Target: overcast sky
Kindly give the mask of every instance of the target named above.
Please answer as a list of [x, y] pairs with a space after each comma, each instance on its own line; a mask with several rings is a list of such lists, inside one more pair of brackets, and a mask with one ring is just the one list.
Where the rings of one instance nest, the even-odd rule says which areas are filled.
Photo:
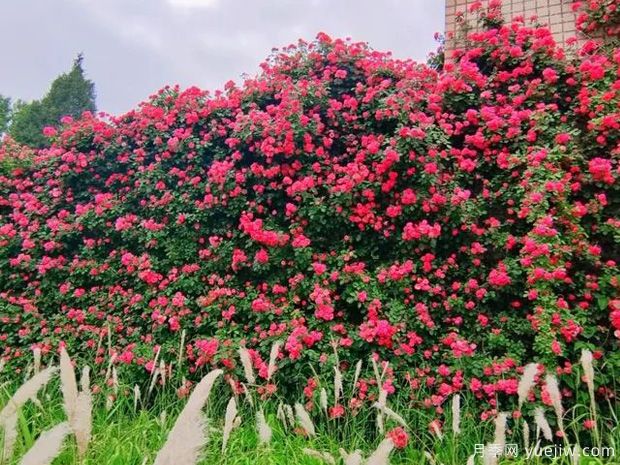
[[269, 55], [272, 48], [285, 46], [301, 38], [312, 40], [319, 31], [335, 37], [350, 37], [357, 41], [366, 41], [376, 50], [391, 50], [396, 57], [410, 57], [421, 61], [437, 46], [433, 38], [434, 32], [443, 32], [444, 0], [0, 0], [0, 41], [2, 48], [0, 63], [0, 94], [26, 100], [40, 98], [57, 75], [69, 69], [76, 54], [81, 51], [85, 54], [85, 67], [88, 77], [96, 83], [98, 109], [115, 114], [125, 112], [166, 84], [195, 85], [205, 89], [218, 89], [229, 79], [238, 80], [242, 74], [256, 74], [259, 63]]

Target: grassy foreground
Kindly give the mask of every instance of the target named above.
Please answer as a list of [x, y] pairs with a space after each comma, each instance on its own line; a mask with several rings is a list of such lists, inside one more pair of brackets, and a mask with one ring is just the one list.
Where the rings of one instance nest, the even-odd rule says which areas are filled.
[[[456, 433], [450, 429], [450, 412], [446, 413], [443, 433], [429, 431], [428, 424], [433, 419], [426, 410], [410, 408], [410, 398], [390, 398], [390, 409], [402, 418], [383, 414], [384, 434], [377, 431], [377, 408], [363, 408], [354, 416], [348, 415], [339, 419], [330, 418], [319, 406], [312, 413], [312, 426], [316, 431], [316, 435], [308, 435], [298, 417], [277, 414], [283, 404], [277, 395], [264, 402], [257, 396], [232, 396], [230, 387], [221, 377], [214, 386], [205, 408], [207, 441], [202, 453], [201, 464], [331, 464], [359, 465], [410, 464], [449, 465], [509, 463], [514, 464], [619, 464], [617, 457], [620, 436], [617, 421], [602, 420], [598, 432], [601, 436], [600, 447], [606, 447], [605, 457], [574, 457], [566, 450], [546, 456], [544, 451], [528, 456], [518, 432], [507, 428], [506, 443], [518, 443], [518, 455], [514, 457], [500, 457], [497, 461], [479, 456], [473, 457], [477, 444], [492, 442], [498, 433], [491, 422], [480, 422], [474, 415], [468, 414], [468, 399], [464, 397], [461, 405], [460, 432]], [[179, 398], [173, 379], [151, 391], [123, 384], [121, 379], [108, 380], [104, 389], [95, 389], [92, 396], [92, 430], [86, 454], [80, 458], [73, 434], [67, 436], [53, 464], [94, 464], [133, 465], [152, 464], [162, 448], [180, 413], [188, 403], [187, 398]], [[35, 442], [41, 433], [67, 420], [64, 378], [61, 372], [44, 385], [35, 397], [24, 403], [17, 411], [17, 436], [12, 457], [1, 463], [18, 464], [26, 452], [37, 447]], [[385, 437], [385, 432], [402, 425], [409, 439], [406, 446], [393, 449], [387, 456], [374, 462], [368, 459]], [[0, 413], [21, 384], [6, 372], [0, 374]], [[259, 411], [264, 412], [270, 435], [269, 441], [261, 440], [256, 419]], [[343, 460], [342, 448], [349, 453], [358, 449], [367, 461]], [[226, 409], [235, 397], [236, 415], [226, 420]], [[571, 412], [566, 412], [566, 431], [574, 427], [580, 418], [569, 419]], [[227, 427], [233, 427], [225, 448], [223, 444]], [[534, 444], [538, 435], [533, 427], [531, 435]], [[308, 454], [327, 453], [321, 458]], [[42, 464], [49, 462], [26, 462]]]

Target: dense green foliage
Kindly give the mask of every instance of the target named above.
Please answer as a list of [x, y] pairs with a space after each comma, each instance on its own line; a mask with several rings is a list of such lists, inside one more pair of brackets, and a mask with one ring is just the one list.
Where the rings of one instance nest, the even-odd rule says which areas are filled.
[[9, 122], [11, 118], [11, 102], [10, 98], [0, 95], [0, 137], [5, 133], [8, 127]]
[[92, 112], [96, 111], [94, 83], [85, 77], [82, 65], [84, 58], [80, 54], [74, 62], [70, 71], [59, 76], [52, 83], [48, 92], [42, 99], [29, 102], [16, 102], [13, 109], [9, 132], [10, 136], [17, 142], [32, 147], [43, 147], [49, 145], [49, 140], [43, 133], [44, 128], [58, 126], [61, 118], [67, 116], [74, 118], [79, 117], [86, 111]]

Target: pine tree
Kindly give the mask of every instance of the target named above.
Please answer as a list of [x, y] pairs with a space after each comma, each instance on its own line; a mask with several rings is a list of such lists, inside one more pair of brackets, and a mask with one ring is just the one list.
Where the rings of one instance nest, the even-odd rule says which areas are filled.
[[84, 56], [80, 53], [74, 61], [73, 66], [70, 72], [60, 75], [52, 84], [48, 93], [44, 98], [42, 102], [49, 112], [54, 124], [63, 116], [68, 115], [74, 117], [78, 117], [85, 111], [96, 112], [94, 83], [85, 78], [82, 65]]
[[84, 56], [80, 53], [75, 60], [70, 71], [59, 76], [53, 81], [47, 94], [40, 100], [35, 100], [29, 103], [17, 102], [13, 112], [13, 116], [9, 130], [11, 137], [20, 143], [35, 147], [43, 147], [48, 145], [48, 140], [42, 133], [44, 126], [58, 126], [61, 117], [65, 116], [78, 117], [85, 111], [96, 111], [94, 83], [90, 80], [86, 79], [82, 65]]

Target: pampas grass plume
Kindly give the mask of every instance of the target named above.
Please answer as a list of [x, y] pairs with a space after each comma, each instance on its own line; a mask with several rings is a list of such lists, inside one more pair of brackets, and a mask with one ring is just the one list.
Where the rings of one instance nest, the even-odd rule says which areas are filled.
[[50, 429], [42, 433], [36, 441], [20, 461], [20, 465], [50, 465], [59, 453], [65, 438], [70, 430], [67, 422], [61, 423]]
[[535, 380], [538, 370], [538, 365], [535, 363], [531, 363], [525, 366], [523, 373], [519, 381], [517, 390], [518, 394], [518, 405], [520, 410], [523, 404], [527, 398], [530, 391], [535, 385]]
[[232, 430], [233, 429], [235, 420], [237, 416], [237, 409], [235, 397], [233, 395], [230, 399], [227, 405], [225, 416], [225, 420], [223, 432], [222, 449], [222, 453], [224, 452]]
[[370, 456], [366, 461], [366, 465], [389, 465], [389, 456], [394, 448], [394, 442], [389, 438], [387, 438], [382, 441], [374, 452]]
[[245, 347], [239, 347], [239, 354], [241, 363], [243, 367], [246, 380], [249, 384], [255, 384], [256, 382], [251, 359], [249, 352]]
[[257, 412], [256, 416], [257, 428], [259, 440], [260, 444], [267, 444], [271, 441], [272, 435], [272, 431], [265, 418], [264, 411], [263, 413], [262, 409]]
[[12, 415], [5, 419], [1, 426], [3, 427], [4, 431], [3, 449], [0, 463], [10, 460], [13, 454], [14, 446], [18, 436], [17, 424], [18, 420], [16, 412], [13, 412]]
[[342, 374], [340, 370], [336, 364], [334, 367], [334, 404], [337, 405], [339, 404], [341, 394], [343, 393], [343, 389]]
[[460, 419], [461, 415], [460, 402], [460, 396], [458, 393], [453, 396], [452, 401], [452, 430], [455, 435], [457, 435], [461, 433], [460, 426]]
[[563, 421], [563, 413], [564, 413], [561, 401], [561, 395], [558, 384], [557, 378], [551, 374], [547, 374], [545, 379], [547, 391], [550, 397], [558, 421], [558, 425], [561, 432], [564, 432]]
[[276, 365], [279, 352], [282, 343], [281, 341], [277, 341], [272, 344], [270, 355], [267, 374], [267, 380], [269, 381], [275, 372], [277, 367]]
[[296, 403], [294, 407], [297, 418], [300, 424], [304, 429], [309, 436], [315, 436], [316, 434], [314, 425], [310, 416], [301, 403]]
[[332, 455], [327, 452], [323, 452], [308, 448], [302, 448], [302, 452], [308, 456], [316, 458], [330, 465], [336, 465], [336, 460]]
[[328, 400], [327, 391], [323, 388], [321, 388], [320, 393], [319, 399], [321, 408], [326, 412], [327, 412], [328, 408]]
[[543, 409], [540, 407], [536, 407], [534, 411], [534, 417], [537, 428], [537, 431], [542, 431], [544, 438], [551, 442], [553, 435], [550, 426], [545, 417]]
[[38, 347], [34, 347], [33, 350], [34, 370], [35, 375], [39, 373], [41, 368], [41, 349]]
[[78, 390], [74, 368], [71, 360], [65, 348], [63, 347], [60, 354], [60, 371], [61, 387], [64, 403], [64, 408], [70, 425], [74, 424], [76, 404], [77, 404]]
[[36, 375], [29, 379], [19, 387], [12, 397], [0, 412], [0, 424], [3, 424], [7, 419], [15, 414], [19, 408], [29, 400], [35, 398], [39, 390], [48, 383], [51, 378], [56, 372], [58, 368], [52, 367], [48, 367]]
[[362, 457], [360, 449], [354, 451], [348, 454], [344, 449], [340, 448], [339, 452], [344, 463], [344, 465], [362, 465]]
[[223, 371], [218, 369], [207, 374], [196, 386], [189, 397], [186, 405], [179, 415], [172, 429], [169, 434], [166, 442], [157, 455], [153, 465], [193, 465], [197, 463], [203, 446], [206, 440], [204, 419], [202, 409], [210, 394], [213, 385]]

